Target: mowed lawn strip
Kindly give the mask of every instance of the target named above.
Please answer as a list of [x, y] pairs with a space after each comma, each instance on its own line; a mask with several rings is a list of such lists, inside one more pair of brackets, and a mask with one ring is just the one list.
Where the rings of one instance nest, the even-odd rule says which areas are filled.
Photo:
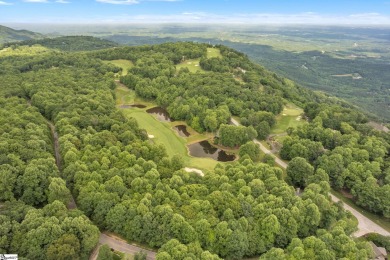
[[159, 121], [153, 116], [142, 110], [133, 108], [134, 109], [124, 109], [123, 111], [127, 116], [134, 117], [137, 121], [140, 127], [146, 130], [149, 135], [153, 135], [155, 137], [154, 140], [158, 143], [162, 143], [165, 147], [169, 156], [174, 156], [172, 155], [178, 154], [183, 156], [187, 156], [187, 150], [185, 146], [185, 140], [174, 134], [173, 131], [168, 123], [164, 123]]
[[154, 116], [149, 114], [145, 111], [140, 109], [134, 108], [130, 109], [124, 109], [122, 110], [125, 115], [136, 119], [140, 127], [141, 128], [146, 130], [148, 134], [154, 136], [153, 140], [157, 143], [163, 144], [167, 152], [170, 157], [176, 154], [181, 155], [184, 160], [185, 166], [199, 169], [204, 170], [212, 170], [219, 162], [210, 158], [200, 158], [189, 156], [188, 151], [186, 145], [186, 140], [178, 135], [169, 123], [163, 122], [158, 121]]
[[286, 105], [284, 109], [280, 114], [276, 116], [276, 125], [271, 128], [271, 134], [278, 134], [286, 132], [286, 130], [290, 127], [296, 128], [297, 127], [301, 125], [305, 122], [301, 117], [303, 113], [303, 109], [302, 109], [298, 107], [293, 104], [290, 103]]

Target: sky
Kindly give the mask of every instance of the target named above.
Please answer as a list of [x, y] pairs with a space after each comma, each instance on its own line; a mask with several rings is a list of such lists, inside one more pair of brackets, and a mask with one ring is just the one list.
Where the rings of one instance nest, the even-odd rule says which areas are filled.
[[0, 24], [9, 23], [47, 23], [51, 24], [74, 23], [121, 24], [132, 23], [223, 23], [246, 24], [313, 24], [352, 25], [390, 25], [390, 0], [317, 0], [190, 0], [0, 0]]

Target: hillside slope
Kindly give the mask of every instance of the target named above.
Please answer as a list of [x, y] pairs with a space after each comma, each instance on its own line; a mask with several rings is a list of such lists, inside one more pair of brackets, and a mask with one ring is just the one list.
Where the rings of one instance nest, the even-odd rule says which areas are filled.
[[28, 40], [16, 43], [12, 42], [5, 45], [6, 46], [14, 45], [23, 46], [25, 45], [30, 46], [38, 44], [51, 49], [55, 49], [63, 51], [88, 51], [104, 49], [110, 48], [119, 46], [118, 44], [108, 40], [100, 39], [95, 37], [89, 36], [61, 36], [63, 37], [38, 39]]
[[17, 30], [7, 27], [0, 25], [0, 44], [9, 42], [22, 41], [27, 40], [38, 39], [44, 37], [41, 34], [33, 32], [26, 30]]

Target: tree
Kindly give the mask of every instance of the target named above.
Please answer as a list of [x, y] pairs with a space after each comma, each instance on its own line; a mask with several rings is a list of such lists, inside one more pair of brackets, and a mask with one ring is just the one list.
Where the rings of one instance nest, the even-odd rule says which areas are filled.
[[52, 178], [50, 179], [50, 183], [48, 189], [48, 202], [51, 203], [55, 201], [56, 200], [58, 200], [62, 202], [66, 205], [68, 204], [72, 197], [72, 196], [69, 190], [66, 186], [66, 184], [64, 180], [60, 178], [56, 177], [57, 178]]
[[251, 159], [253, 161], [258, 161], [259, 156], [260, 154], [260, 150], [259, 146], [255, 143], [251, 141], [248, 142], [240, 147], [239, 152], [239, 156], [242, 157], [245, 155], [248, 155]]
[[99, 254], [98, 255], [97, 260], [112, 260], [113, 258], [113, 254], [110, 247], [107, 245], [102, 245], [99, 250]]
[[291, 160], [287, 168], [287, 179], [292, 185], [304, 188], [308, 183], [307, 183], [310, 176], [312, 176], [314, 172], [314, 168], [306, 161], [306, 159], [299, 157], [295, 157], [295, 158]]

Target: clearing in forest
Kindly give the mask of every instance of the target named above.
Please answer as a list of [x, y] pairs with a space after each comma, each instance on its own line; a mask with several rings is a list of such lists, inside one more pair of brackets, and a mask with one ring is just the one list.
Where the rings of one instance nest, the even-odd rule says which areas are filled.
[[132, 62], [128, 60], [120, 59], [117, 60], [103, 61], [105, 63], [109, 63], [121, 68], [122, 68], [122, 74], [123, 76], [128, 74], [128, 70], [132, 67], [134, 66]]
[[276, 125], [272, 127], [271, 132], [271, 134], [280, 134], [286, 132], [286, 130], [290, 127], [296, 128], [300, 125], [302, 125], [305, 121], [306, 120], [302, 119], [302, 114], [304, 113], [303, 109], [298, 107], [292, 103], [288, 103], [283, 110], [276, 118]]
[[[193, 143], [212, 138], [212, 134], [199, 134], [191, 128], [183, 121], [165, 122], [158, 121], [154, 116], [146, 112], [146, 109], [156, 105], [136, 97], [136, 95], [134, 91], [127, 88], [118, 82], [118, 86], [116, 92], [116, 102], [117, 106], [136, 103], [146, 105], [147, 107], [143, 109], [135, 108], [131, 108], [121, 109], [126, 116], [135, 118], [141, 128], [146, 130], [148, 134], [154, 136], [153, 140], [154, 142], [163, 144], [167, 152], [170, 157], [176, 154], [183, 156], [185, 166], [205, 170], [212, 170], [219, 162], [209, 158], [199, 158], [190, 156], [188, 152], [187, 145]], [[173, 128], [175, 125], [183, 124], [187, 126], [187, 130], [192, 134], [187, 138], [180, 137]]]
[[220, 50], [217, 48], [207, 48], [207, 58], [222, 58], [222, 56]]
[[184, 61], [179, 64], [176, 65], [176, 70], [178, 71], [182, 68], [188, 68], [188, 69], [191, 73], [195, 73], [199, 71], [200, 72], [204, 72], [204, 70], [200, 67], [199, 63], [200, 59], [189, 59]]

